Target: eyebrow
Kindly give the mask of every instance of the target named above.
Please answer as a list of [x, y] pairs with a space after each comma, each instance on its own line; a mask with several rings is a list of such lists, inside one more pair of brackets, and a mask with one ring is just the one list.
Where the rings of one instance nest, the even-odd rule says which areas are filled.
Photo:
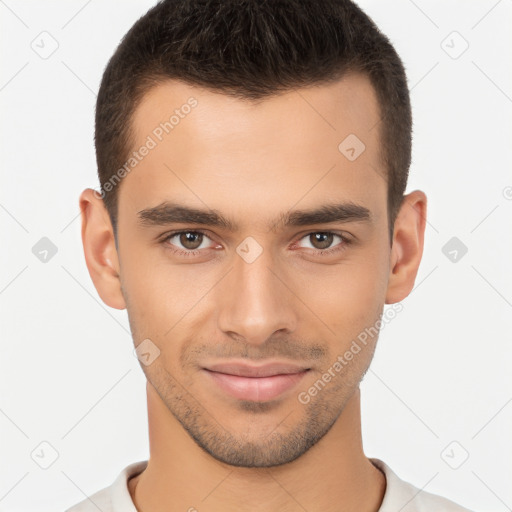
[[[200, 225], [205, 225], [222, 228], [232, 232], [239, 231], [238, 225], [217, 211], [212, 209], [204, 210], [169, 202], [164, 202], [159, 205], [139, 211], [137, 215], [140, 225], [163, 226], [174, 223], [180, 223]], [[369, 208], [351, 202], [326, 204], [314, 209], [306, 210], [297, 210], [285, 212], [268, 225], [270, 231], [275, 231], [280, 227], [292, 227], [339, 222], [364, 222], [371, 223], [373, 218]]]

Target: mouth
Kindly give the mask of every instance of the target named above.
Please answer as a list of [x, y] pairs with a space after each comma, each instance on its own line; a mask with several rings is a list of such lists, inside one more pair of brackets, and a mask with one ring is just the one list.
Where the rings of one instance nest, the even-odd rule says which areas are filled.
[[272, 400], [277, 398], [297, 385], [310, 370], [310, 368], [293, 364], [280, 362], [273, 362], [257, 366], [229, 362], [209, 365], [201, 369], [206, 375], [220, 390], [237, 399], [261, 402]]

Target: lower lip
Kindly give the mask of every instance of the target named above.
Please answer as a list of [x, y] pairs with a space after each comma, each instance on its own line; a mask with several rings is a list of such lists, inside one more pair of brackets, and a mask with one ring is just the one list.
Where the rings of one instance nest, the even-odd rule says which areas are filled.
[[300, 380], [304, 377], [308, 370], [299, 373], [291, 374], [284, 374], [266, 377], [245, 377], [206, 370], [206, 372], [221, 389], [237, 399], [262, 402], [274, 399], [297, 385]]

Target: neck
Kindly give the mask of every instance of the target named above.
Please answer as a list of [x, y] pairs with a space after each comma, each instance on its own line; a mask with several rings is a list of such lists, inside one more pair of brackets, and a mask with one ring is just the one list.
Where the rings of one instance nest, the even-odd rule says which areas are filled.
[[146, 469], [129, 481], [130, 494], [138, 511], [167, 512], [181, 511], [242, 512], [284, 512], [300, 510], [330, 512], [376, 512], [380, 508], [386, 487], [385, 476], [363, 454], [360, 418], [360, 392], [358, 388], [329, 432], [314, 446], [293, 462], [269, 468], [245, 468], [230, 466], [215, 459], [201, 449], [169, 412], [152, 386], [147, 384], [149, 425], [150, 455]]

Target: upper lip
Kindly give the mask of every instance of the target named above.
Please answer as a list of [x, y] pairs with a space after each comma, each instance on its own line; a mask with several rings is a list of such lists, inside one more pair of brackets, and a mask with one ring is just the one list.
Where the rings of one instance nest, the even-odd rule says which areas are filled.
[[207, 365], [204, 369], [211, 371], [227, 374], [248, 377], [266, 377], [285, 374], [297, 374], [310, 369], [307, 367], [287, 362], [271, 362], [260, 365], [249, 365], [245, 363], [226, 362]]

